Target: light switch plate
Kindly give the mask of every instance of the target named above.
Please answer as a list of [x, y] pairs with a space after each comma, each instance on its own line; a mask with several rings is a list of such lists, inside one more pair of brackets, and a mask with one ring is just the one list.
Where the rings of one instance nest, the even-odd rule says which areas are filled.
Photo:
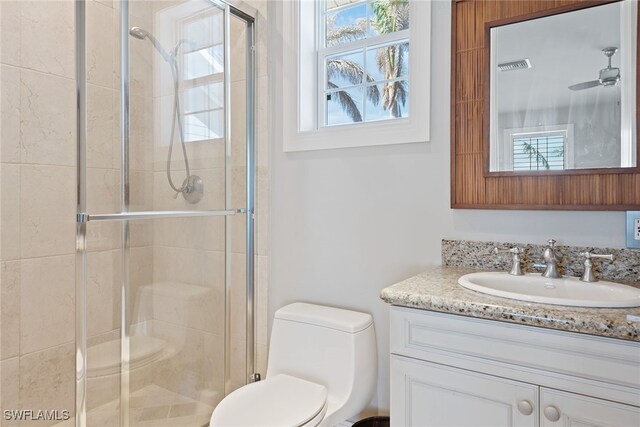
[[626, 211], [626, 244], [627, 248], [631, 248], [640, 249], [640, 211]]

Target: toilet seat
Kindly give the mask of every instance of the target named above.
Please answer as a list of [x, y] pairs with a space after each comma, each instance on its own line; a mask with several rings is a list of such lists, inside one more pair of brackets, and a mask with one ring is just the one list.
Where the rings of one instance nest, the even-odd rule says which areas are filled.
[[247, 427], [251, 426], [270, 427], [309, 427], [317, 425], [323, 418], [327, 407], [327, 390], [324, 386], [298, 378], [283, 374], [279, 374], [261, 381], [244, 386], [233, 392], [223, 399], [213, 412], [210, 423], [210, 427]]

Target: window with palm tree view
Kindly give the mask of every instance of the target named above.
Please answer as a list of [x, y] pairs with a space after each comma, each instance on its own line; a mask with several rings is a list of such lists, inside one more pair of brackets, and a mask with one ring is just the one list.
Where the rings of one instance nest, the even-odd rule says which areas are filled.
[[402, 118], [409, 117], [409, 0], [327, 0], [321, 3], [320, 26], [322, 32], [323, 46], [318, 50], [321, 81], [319, 90], [321, 103], [319, 110], [321, 116], [319, 121], [325, 125], [334, 125]]

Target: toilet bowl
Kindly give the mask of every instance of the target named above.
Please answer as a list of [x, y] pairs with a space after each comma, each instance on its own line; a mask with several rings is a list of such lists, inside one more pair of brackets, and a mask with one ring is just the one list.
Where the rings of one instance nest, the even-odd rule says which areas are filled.
[[377, 373], [377, 359], [374, 327], [371, 315], [353, 311], [304, 303], [294, 303], [279, 309], [275, 314], [270, 344], [267, 373], [265, 379], [242, 387], [225, 397], [216, 408], [211, 416], [210, 427], [271, 427], [330, 426], [356, 415], [366, 408], [374, 393]]

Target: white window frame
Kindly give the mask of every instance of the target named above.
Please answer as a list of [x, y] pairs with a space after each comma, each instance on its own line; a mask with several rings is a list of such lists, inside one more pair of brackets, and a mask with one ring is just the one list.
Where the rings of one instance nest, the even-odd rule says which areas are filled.
[[[280, 80], [282, 93], [281, 103], [283, 148], [284, 152], [423, 142], [429, 141], [430, 105], [430, 53], [431, 5], [429, 1], [419, 0], [410, 0], [411, 25], [408, 31], [410, 47], [408, 80], [410, 80], [409, 117], [368, 122], [353, 123], [341, 125], [321, 126], [318, 111], [321, 105], [320, 90], [324, 88], [324, 78], [320, 72], [318, 50], [323, 42], [317, 18], [318, 8], [316, 2], [311, 0], [284, 0], [275, 3], [276, 13], [281, 17], [282, 69], [273, 78]], [[377, 37], [376, 44], [383, 44], [385, 35]], [[313, 29], [309, 28], [313, 21]]]
[[[222, 45], [224, 50], [225, 41], [223, 39], [222, 43], [214, 44], [212, 43], [194, 50], [184, 49], [180, 50], [179, 70], [180, 74], [178, 77], [180, 84], [179, 92], [182, 124], [185, 137], [185, 143], [189, 144], [193, 143], [204, 142], [223, 141], [226, 130], [226, 120], [224, 120], [225, 110], [225, 106], [224, 97], [226, 97], [225, 88], [224, 71], [224, 67], [226, 63], [226, 58], [223, 61], [223, 71], [189, 79], [184, 78], [185, 71], [187, 66], [186, 61], [187, 55], [198, 51]], [[193, 116], [199, 114], [212, 112], [213, 111], [221, 111], [223, 116], [222, 125], [222, 136], [215, 138], [187, 139], [187, 120], [189, 116]], [[208, 108], [197, 111], [187, 112], [187, 92], [192, 89], [211, 84], [220, 82], [223, 86], [223, 99], [222, 106], [215, 108]], [[190, 23], [198, 20], [213, 13], [208, 9], [204, 9], [198, 13], [176, 22], [176, 34], [180, 35], [180, 39], [184, 39], [184, 27]], [[223, 29], [223, 38], [225, 37]], [[224, 52], [225, 57], [227, 52]]]
[[[318, 117], [318, 127], [348, 125], [362, 125], [368, 121], [330, 125], [326, 124], [327, 120], [326, 102], [325, 98], [327, 82], [326, 59], [332, 57], [362, 51], [366, 63], [366, 49], [379, 46], [383, 47], [408, 42], [410, 46], [409, 61], [411, 57], [410, 29], [405, 30], [369, 37], [346, 43], [325, 47], [323, 42], [326, 40], [325, 9], [326, 0], [317, 0], [317, 18], [319, 35], [318, 40], [323, 45], [318, 47], [316, 51], [317, 75], [317, 104], [316, 109]], [[392, 79], [376, 81], [377, 84], [382, 84], [405, 80], [409, 83], [409, 90], [411, 94], [411, 84], [408, 75]], [[334, 93], [343, 90], [348, 90], [354, 87], [367, 88], [363, 80], [362, 84], [335, 89]], [[370, 0], [360, 0], [360, 2], [346, 5], [341, 7], [342, 9], [363, 4], [367, 6]], [[362, 113], [363, 119], [367, 116], [365, 101]], [[389, 118], [385, 120], [398, 120], [399, 118]]]
[[[503, 166], [494, 172], [507, 171], [513, 171], [513, 158], [514, 154], [513, 149], [513, 141], [516, 137], [540, 135], [556, 135], [560, 133], [564, 134], [564, 150], [563, 157], [565, 170], [574, 168], [575, 161], [574, 150], [574, 124], [563, 124], [559, 125], [538, 126], [532, 127], [504, 129], [502, 149], [503, 161], [498, 163]], [[513, 172], [520, 173], [533, 172], [539, 170], [532, 170], [528, 171], [515, 171]]]
[[[231, 109], [230, 90], [230, 76], [225, 72], [211, 74], [194, 79], [183, 80], [184, 66], [184, 53], [181, 49], [179, 64], [179, 86], [180, 114], [184, 126], [185, 117], [194, 113], [186, 113], [185, 95], [188, 88], [205, 83], [210, 83], [219, 81], [223, 82], [224, 107], [223, 108], [224, 130], [222, 138], [204, 139], [185, 141], [187, 146], [214, 143], [227, 142], [227, 150], [230, 150], [231, 136], [230, 113]], [[156, 35], [162, 45], [173, 47], [182, 37], [183, 23], [195, 19], [197, 15], [211, 13], [210, 5], [193, 2], [184, 2], [163, 9], [154, 16], [154, 27], [161, 29]], [[155, 55], [156, 66], [154, 66], [154, 99], [156, 115], [158, 125], [155, 131], [160, 136], [158, 140], [162, 145], [169, 146], [170, 124], [166, 124], [169, 130], [165, 132], [163, 125], [165, 114], [173, 114], [173, 78], [169, 67], [165, 64], [163, 59]], [[230, 70], [230, 51], [229, 44], [225, 42], [229, 37], [229, 19], [228, 4], [215, 0], [208, 0], [211, 4], [224, 14], [223, 42], [224, 48], [224, 70]], [[161, 102], [170, 93], [171, 104], [167, 106]], [[218, 110], [217, 108], [200, 111], [204, 112]], [[175, 132], [178, 132], [177, 126]]]

